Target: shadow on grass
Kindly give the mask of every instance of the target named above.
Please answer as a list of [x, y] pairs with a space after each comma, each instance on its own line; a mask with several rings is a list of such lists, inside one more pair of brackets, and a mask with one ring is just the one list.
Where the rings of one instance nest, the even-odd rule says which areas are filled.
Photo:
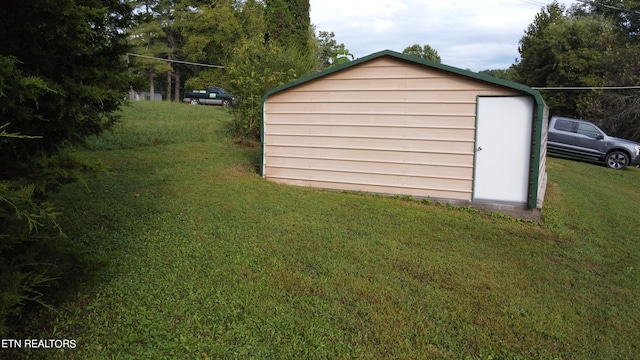
[[[20, 339], [42, 338], [43, 334], [54, 334], [60, 330], [58, 321], [59, 309], [62, 304], [76, 299], [78, 293], [91, 293], [109, 279], [107, 270], [114, 261], [127, 252], [127, 242], [119, 241], [120, 233], [136, 233], [140, 218], [131, 214], [153, 214], [158, 212], [152, 202], [127, 201], [127, 214], [117, 214], [117, 203], [126, 201], [123, 197], [137, 198], [136, 194], [127, 189], [127, 181], [111, 181], [114, 177], [105, 172], [88, 175], [86, 183], [76, 183], [67, 185], [58, 193], [51, 196], [51, 200], [59, 213], [58, 222], [65, 234], [45, 235], [43, 230], [39, 241], [30, 243], [28, 249], [23, 250], [31, 259], [31, 266], [40, 270], [31, 276], [40, 276], [45, 280], [29, 294], [34, 299], [24, 301], [20, 312], [8, 319], [9, 337]], [[26, 354], [19, 352], [0, 351], [0, 359], [5, 358], [17, 359]]]

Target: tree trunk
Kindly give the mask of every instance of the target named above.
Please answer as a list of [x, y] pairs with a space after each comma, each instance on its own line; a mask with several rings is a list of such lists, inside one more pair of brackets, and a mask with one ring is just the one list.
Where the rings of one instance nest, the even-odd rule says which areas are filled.
[[172, 100], [171, 96], [171, 92], [172, 88], [171, 89], [172, 81], [172, 74], [169, 70], [167, 73], [167, 89], [166, 100], [170, 102]]
[[175, 75], [175, 82], [174, 84], [175, 86], [174, 93], [176, 103], [181, 101], [180, 94], [180, 90], [181, 84], [180, 77], [181, 75], [179, 70], [177, 69], [176, 68]]
[[155, 90], [154, 85], [154, 73], [152, 72], [150, 72], [149, 80], [150, 82], [149, 88], [150, 96], [150, 101], [154, 101]]

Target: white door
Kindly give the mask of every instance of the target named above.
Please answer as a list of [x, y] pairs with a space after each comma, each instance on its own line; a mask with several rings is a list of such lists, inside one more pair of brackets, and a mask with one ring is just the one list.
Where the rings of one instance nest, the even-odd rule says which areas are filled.
[[478, 97], [476, 142], [475, 147], [475, 172], [473, 196], [474, 201], [490, 201], [510, 203], [526, 204], [528, 191], [532, 123], [533, 119], [534, 106], [533, 97]]

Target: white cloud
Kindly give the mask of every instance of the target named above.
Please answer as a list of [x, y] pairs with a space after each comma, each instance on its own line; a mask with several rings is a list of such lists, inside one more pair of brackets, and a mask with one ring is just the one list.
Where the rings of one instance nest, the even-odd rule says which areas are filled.
[[[509, 67], [518, 56], [518, 43], [527, 27], [540, 10], [541, 6], [532, 5], [532, 1], [514, 0], [411, 0], [407, 1], [389, 0], [311, 0], [311, 20], [319, 30], [334, 31], [337, 42], [342, 43], [358, 58], [378, 51], [388, 49], [401, 52], [405, 47], [415, 44], [429, 44], [438, 52], [445, 64], [476, 71]], [[560, 1], [569, 4], [576, 1]]]
[[390, 17], [402, 10], [406, 8], [402, 1], [394, 0], [380, 1], [358, 0], [311, 0], [311, 11], [312, 21], [317, 24], [325, 22], [331, 23], [340, 22], [355, 22], [357, 23], [362, 21], [382, 19]]

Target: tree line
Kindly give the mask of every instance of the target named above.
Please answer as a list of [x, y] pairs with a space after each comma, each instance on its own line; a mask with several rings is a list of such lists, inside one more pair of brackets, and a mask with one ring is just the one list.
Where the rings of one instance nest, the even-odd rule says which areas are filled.
[[138, 20], [131, 30], [132, 53], [170, 60], [177, 60], [221, 66], [217, 68], [208, 68], [194, 65], [158, 61], [153, 59], [136, 57], [129, 60], [136, 88], [147, 88], [153, 93], [159, 86], [167, 99], [180, 100], [184, 90], [201, 89], [207, 86], [218, 85], [241, 98], [239, 105], [233, 109], [235, 119], [229, 126], [230, 132], [237, 137], [255, 141], [259, 139], [260, 105], [262, 96], [270, 89], [301, 77], [343, 62], [351, 56], [343, 44], [338, 44], [333, 32], [317, 31], [310, 21], [310, 5], [308, 0], [226, 0], [206, 1], [184, 0], [140, 0], [132, 2]]
[[568, 8], [555, 1], [540, 10], [519, 42], [520, 57], [509, 69], [488, 71], [486, 73], [534, 87], [556, 89], [540, 91], [549, 107], [551, 114], [591, 120], [599, 125], [608, 133], [619, 137], [640, 141], [640, 89], [636, 88], [640, 83], [640, 0], [602, 0], [597, 2], [583, 1]]
[[[242, 106], [235, 109], [235, 115], [229, 129], [236, 137], [259, 140], [260, 102], [263, 95], [269, 89], [300, 77], [352, 59], [344, 44], [337, 44], [332, 33], [326, 31], [316, 32], [309, 20], [309, 2], [287, 0], [245, 1], [142, 0], [134, 3], [141, 18], [133, 29], [134, 52], [159, 57], [222, 65], [225, 69], [209, 69], [138, 59], [132, 61], [134, 73], [138, 75], [138, 86], [153, 88], [155, 83], [162, 83], [167, 97], [173, 93], [174, 100], [179, 101], [181, 88], [200, 88], [217, 83], [243, 98]], [[581, 1], [568, 8], [555, 1], [541, 9], [527, 28], [519, 44], [519, 57], [510, 68], [480, 71], [484, 73], [540, 88], [557, 88], [553, 90], [540, 90], [552, 114], [581, 118], [597, 122], [607, 133], [640, 141], [640, 125], [637, 119], [640, 111], [637, 86], [640, 67], [637, 60], [639, 54], [638, 33], [640, 26], [640, 0], [604, 0], [599, 2]], [[429, 46], [415, 44], [404, 49], [403, 53], [440, 62], [438, 52]]]

